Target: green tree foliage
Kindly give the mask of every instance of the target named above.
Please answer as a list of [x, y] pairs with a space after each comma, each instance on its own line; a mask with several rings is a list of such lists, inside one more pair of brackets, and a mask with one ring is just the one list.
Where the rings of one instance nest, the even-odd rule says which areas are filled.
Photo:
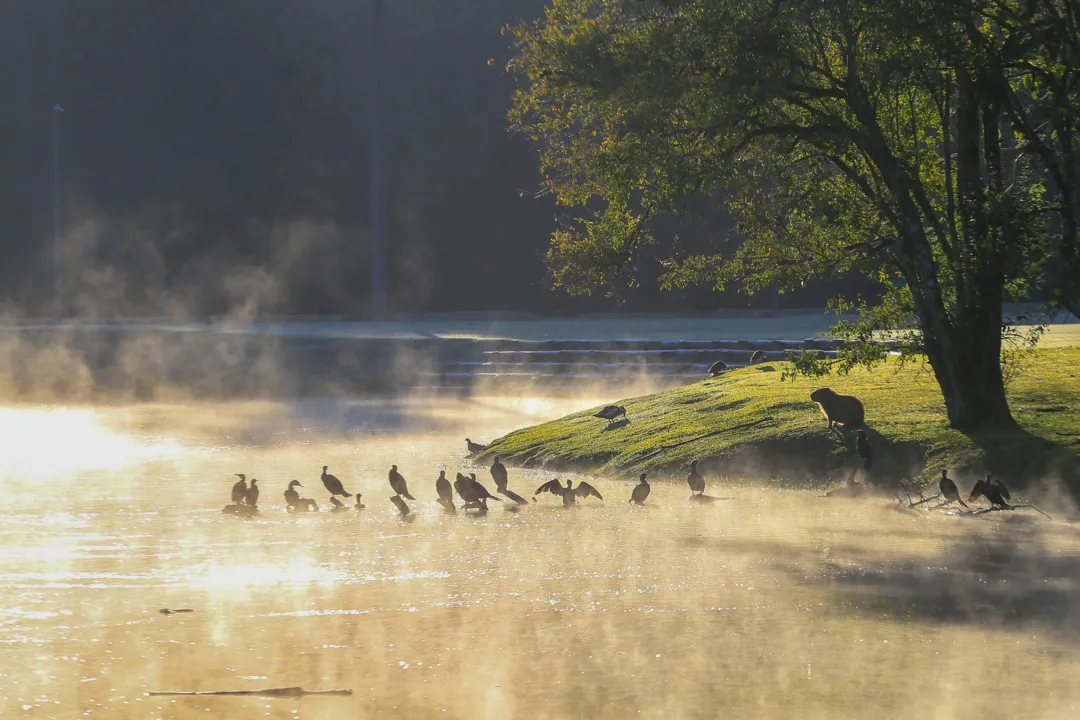
[[656, 240], [652, 222], [657, 216], [680, 212], [689, 197], [700, 194], [724, 203], [737, 222], [738, 248], [733, 254], [676, 255], [665, 260], [667, 286], [739, 284], [749, 294], [775, 283], [791, 289], [814, 277], [856, 271], [878, 279], [886, 291], [881, 305], [863, 308], [862, 322], [840, 329], [856, 340], [847, 362], [872, 363], [881, 356], [879, 331], [899, 332], [903, 351], [925, 353], [943, 392], [950, 420], [957, 427], [1011, 422], [1001, 369], [1004, 300], [1025, 296], [1032, 284], [1049, 277], [1061, 303], [1075, 297], [1076, 235], [1075, 134], [1077, 80], [1066, 30], [1048, 29], [1058, 15], [1075, 22], [1075, 2], [944, 0], [556, 0], [542, 19], [512, 28], [520, 50], [509, 67], [521, 80], [510, 118], [541, 146], [545, 186], [561, 204], [581, 208], [579, 219], [555, 232], [547, 257], [557, 285], [577, 293], [632, 277]]

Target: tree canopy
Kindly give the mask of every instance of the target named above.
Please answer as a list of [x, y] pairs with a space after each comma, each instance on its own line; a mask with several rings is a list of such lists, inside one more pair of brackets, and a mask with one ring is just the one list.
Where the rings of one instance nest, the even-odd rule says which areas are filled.
[[[512, 28], [520, 50], [509, 67], [520, 79], [510, 120], [541, 145], [545, 186], [561, 204], [580, 209], [576, 219], [554, 233], [547, 258], [556, 284], [583, 293], [635, 274], [657, 240], [652, 225], [657, 216], [682, 212], [689, 198], [703, 195], [723, 204], [736, 220], [737, 249], [730, 253], [677, 254], [664, 258], [666, 286], [736, 283], [750, 293], [775, 283], [791, 289], [815, 277], [857, 270], [884, 286], [882, 303], [865, 309], [862, 325], [846, 330], [867, 340], [874, 330], [905, 330], [906, 350], [925, 353], [941, 386], [951, 422], [959, 427], [1011, 421], [1001, 374], [1002, 302], [1040, 286], [1063, 307], [1077, 309], [1080, 260], [1077, 253], [1077, 41], [1078, 3], [1074, 0], [893, 0], [885, 3], [836, 0], [555, 0], [542, 19]], [[857, 343], [847, 360], [870, 362], [881, 352]]]

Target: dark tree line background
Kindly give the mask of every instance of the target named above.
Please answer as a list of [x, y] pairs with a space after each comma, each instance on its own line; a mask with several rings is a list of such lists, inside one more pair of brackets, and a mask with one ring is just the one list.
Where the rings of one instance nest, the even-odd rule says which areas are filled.
[[[86, 315], [212, 315], [240, 307], [255, 313], [367, 313], [369, 286], [368, 1], [364, 0], [8, 0], [0, 5], [0, 149], [0, 297], [9, 315], [50, 313], [52, 292], [50, 111], [55, 103], [65, 107], [60, 123], [67, 312]], [[642, 268], [643, 283], [620, 297], [571, 298], [551, 292], [543, 257], [555, 222], [553, 202], [532, 196], [539, 186], [536, 147], [507, 130], [506, 112], [513, 87], [503, 67], [512, 50], [500, 27], [543, 12], [543, 0], [394, 0], [386, 3], [386, 138], [390, 221], [389, 302], [396, 312], [497, 310], [560, 313], [599, 311], [702, 311], [722, 307], [770, 306], [772, 297], [746, 298], [707, 290], [660, 292], [654, 280], [662, 267]], [[840, 289], [852, 293], [869, 286], [852, 279], [821, 283], [781, 299], [781, 307], [820, 306]], [[683, 241], [729, 232], [729, 223], [706, 208], [683, 221]]]

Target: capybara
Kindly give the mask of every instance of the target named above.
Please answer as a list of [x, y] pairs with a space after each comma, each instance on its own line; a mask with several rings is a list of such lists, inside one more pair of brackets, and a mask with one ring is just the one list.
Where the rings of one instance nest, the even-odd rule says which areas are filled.
[[835, 424], [840, 424], [846, 427], [859, 427], [864, 425], [864, 406], [855, 396], [839, 394], [830, 388], [826, 387], [813, 391], [810, 395], [810, 399], [818, 404], [829, 423], [829, 429], [833, 428]]
[[761, 350], [757, 350], [750, 356], [750, 364], [757, 364], [766, 362], [767, 358], [765, 352]]

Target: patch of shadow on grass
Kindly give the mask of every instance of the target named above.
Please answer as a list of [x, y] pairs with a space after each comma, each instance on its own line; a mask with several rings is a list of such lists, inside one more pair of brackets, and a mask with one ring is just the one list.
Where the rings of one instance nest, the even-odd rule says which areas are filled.
[[967, 432], [967, 436], [980, 448], [984, 459], [967, 469], [980, 475], [989, 471], [1012, 488], [1021, 489], [1035, 485], [1039, 480], [1049, 477], [1060, 478], [1074, 501], [1080, 502], [1080, 455], [1075, 448], [1033, 434], [1021, 426], [1015, 425], [1010, 427], [986, 429]]
[[630, 424], [630, 419], [624, 418], [613, 422], [601, 429], [601, 432], [608, 432], [619, 429], [625, 427]]

